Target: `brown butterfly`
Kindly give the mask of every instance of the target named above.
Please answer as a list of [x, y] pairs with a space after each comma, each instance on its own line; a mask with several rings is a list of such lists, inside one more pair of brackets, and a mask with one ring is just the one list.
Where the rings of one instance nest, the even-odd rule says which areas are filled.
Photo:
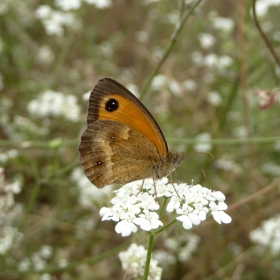
[[150, 113], [140, 101], [128, 90], [120, 84], [113, 80], [108, 78], [104, 78], [100, 80], [91, 93], [89, 101], [87, 121], [88, 125], [81, 138], [81, 142], [79, 146], [80, 158], [80, 162], [84, 169], [85, 173], [88, 178], [96, 187], [100, 188], [113, 183], [125, 184], [137, 180], [148, 178], [159, 179], [170, 174], [175, 168], [179, 166], [185, 157], [185, 154], [172, 153], [168, 151], [168, 147], [162, 131]]

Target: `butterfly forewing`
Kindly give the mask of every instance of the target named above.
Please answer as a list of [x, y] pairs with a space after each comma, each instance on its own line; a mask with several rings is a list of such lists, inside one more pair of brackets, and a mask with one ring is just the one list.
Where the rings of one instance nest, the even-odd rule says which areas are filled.
[[142, 103], [128, 90], [114, 80], [107, 78], [105, 78], [100, 80], [92, 92], [90, 98], [89, 103], [87, 120], [89, 124], [97, 120], [110, 120], [119, 122], [124, 124], [139, 132], [152, 142], [156, 147], [160, 155], [167, 156], [168, 148], [164, 137], [158, 125], [152, 116]]

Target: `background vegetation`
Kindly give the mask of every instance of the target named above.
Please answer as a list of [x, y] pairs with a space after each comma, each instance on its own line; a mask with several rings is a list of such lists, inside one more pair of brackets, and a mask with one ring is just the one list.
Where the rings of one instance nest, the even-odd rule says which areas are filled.
[[[77, 148], [80, 136], [86, 125], [87, 102], [88, 94], [101, 77], [111, 77], [126, 86], [139, 96], [148, 79], [171, 42], [171, 36], [182, 16], [195, 1], [154, 1], [150, 0], [77, 1], [81, 6], [70, 7], [75, 1], [69, 1], [62, 5], [63, 1], [8, 0], [0, 2], [0, 162], [3, 168], [1, 172], [0, 206], [0, 279], [122, 279], [123, 274], [117, 254], [133, 242], [146, 245], [147, 235], [140, 231], [128, 238], [123, 238], [114, 232], [114, 222], [101, 222], [99, 209], [110, 204], [111, 188], [97, 190], [89, 184], [79, 164]], [[279, 107], [279, 86], [280, 68], [261, 37], [252, 17], [251, 1], [226, 1], [212, 0], [202, 2], [186, 22], [171, 51], [142, 100], [157, 120], [165, 135], [171, 151], [188, 151], [188, 158], [177, 172], [178, 180], [189, 183], [193, 181], [214, 190], [221, 190], [226, 196], [230, 214], [233, 220], [231, 224], [222, 226], [209, 221], [187, 232], [178, 223], [155, 240], [155, 250], [161, 258], [159, 265], [163, 268], [163, 279], [279, 279], [280, 271], [278, 242], [280, 223], [276, 215], [279, 211], [280, 142]], [[279, 22], [280, 1], [258, 0], [260, 23], [278, 56], [280, 39]], [[262, 227], [264, 221], [273, 218], [272, 227]], [[258, 228], [262, 238], [253, 238], [252, 232]], [[187, 245], [193, 238], [197, 241], [191, 250]], [[214, 155], [214, 159], [204, 154], [193, 153], [207, 151]], [[191, 161], [203, 169], [207, 176], [205, 180], [202, 172]], [[199, 139], [207, 142], [199, 144]]]

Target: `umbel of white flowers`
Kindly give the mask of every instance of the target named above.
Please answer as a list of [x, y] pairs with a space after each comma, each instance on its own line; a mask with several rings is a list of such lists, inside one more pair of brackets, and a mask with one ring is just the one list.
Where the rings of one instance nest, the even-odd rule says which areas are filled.
[[[122, 252], [119, 253], [119, 258], [120, 258], [123, 270], [125, 270], [127, 274], [135, 279], [138, 277], [143, 277], [144, 273], [144, 269], [147, 251], [144, 247], [144, 246], [133, 243], [130, 246], [126, 251]], [[152, 258], [150, 263], [149, 272], [149, 280], [161, 280], [162, 270], [163, 269], [158, 266], [158, 261]]]
[[[206, 219], [207, 214], [211, 214], [216, 222], [220, 223], [231, 223], [231, 217], [223, 211], [228, 208], [225, 202], [225, 197], [223, 193], [219, 191], [213, 191], [199, 185], [175, 184], [175, 187], [169, 183], [167, 177], [155, 182], [151, 179], [146, 179], [142, 188], [143, 181], [142, 180], [129, 183], [123, 186], [119, 189], [115, 191], [116, 195], [111, 201], [112, 207], [101, 207], [100, 214], [103, 220], [112, 220], [117, 222], [115, 231], [123, 236], [129, 236], [132, 232], [136, 232], [139, 226], [142, 230], [149, 231], [156, 229], [163, 225], [157, 212], [160, 207], [157, 201], [158, 198], [163, 197], [170, 198], [166, 208], [167, 212], [176, 212], [177, 216], [176, 219], [181, 222], [185, 229], [190, 229], [193, 225], [197, 225]], [[156, 188], [156, 197], [155, 194], [155, 186]]]

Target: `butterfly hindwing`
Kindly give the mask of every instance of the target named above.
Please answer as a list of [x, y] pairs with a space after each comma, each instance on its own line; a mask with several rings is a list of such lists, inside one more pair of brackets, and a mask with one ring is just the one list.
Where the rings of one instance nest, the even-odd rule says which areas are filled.
[[[153, 166], [155, 163], [160, 161], [160, 157], [154, 145], [140, 133], [124, 124], [118, 122], [97, 120], [99, 121], [91, 122], [82, 136], [79, 148], [80, 154], [81, 154], [80, 161], [84, 168], [86, 175], [93, 184], [100, 188], [101, 188], [108, 184], [117, 183], [125, 184], [131, 181], [142, 179], [153, 176]], [[146, 153], [139, 153], [140, 150], [144, 150]]]

